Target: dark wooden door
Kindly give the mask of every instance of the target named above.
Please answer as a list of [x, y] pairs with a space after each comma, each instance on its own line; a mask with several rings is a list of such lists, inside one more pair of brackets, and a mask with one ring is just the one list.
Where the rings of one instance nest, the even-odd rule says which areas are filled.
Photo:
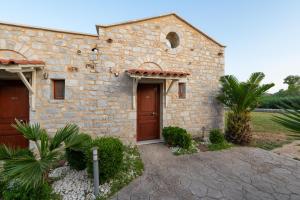
[[160, 137], [160, 85], [156, 84], [140, 84], [138, 85], [137, 94], [137, 141], [150, 140], [155, 139], [159, 139]]
[[28, 122], [29, 120], [29, 96], [28, 91], [24, 84], [20, 81], [15, 81], [7, 80], [1, 81], [0, 79], [0, 144], [5, 144], [12, 147], [16, 147], [27, 148], [28, 146], [28, 141], [18, 132], [10, 125], [15, 122], [15, 119], [22, 120]]

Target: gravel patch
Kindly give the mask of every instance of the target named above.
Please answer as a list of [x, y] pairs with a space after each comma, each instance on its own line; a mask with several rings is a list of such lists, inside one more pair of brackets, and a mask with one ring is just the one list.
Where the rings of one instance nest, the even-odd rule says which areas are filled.
[[[78, 171], [69, 168], [69, 166], [65, 166], [65, 167], [56, 168], [56, 169], [52, 171], [49, 175], [50, 177], [50, 174], [56, 178], [61, 176], [61, 179], [54, 182], [53, 181], [52, 187], [54, 192], [61, 195], [62, 196], [62, 200], [92, 200], [96, 198], [93, 194], [93, 183], [86, 170]], [[104, 184], [99, 186], [100, 194], [100, 196], [104, 196], [108, 193], [110, 192], [110, 185], [107, 183]]]

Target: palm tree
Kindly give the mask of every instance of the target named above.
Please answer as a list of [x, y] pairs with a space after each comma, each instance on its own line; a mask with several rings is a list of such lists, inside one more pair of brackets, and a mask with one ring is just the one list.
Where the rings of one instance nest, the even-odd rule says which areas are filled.
[[227, 119], [227, 128], [225, 134], [226, 138], [230, 141], [237, 144], [248, 144], [251, 140], [252, 137], [250, 123], [251, 119], [250, 112], [258, 106], [259, 99], [265, 94], [267, 90], [268, 90], [275, 85], [273, 83], [260, 85], [265, 76], [263, 72], [256, 72], [251, 75], [249, 79], [245, 82], [239, 82], [235, 76], [229, 75], [221, 77], [220, 81], [222, 85], [221, 91], [217, 97], [218, 100], [230, 109]]
[[44, 128], [43, 130], [38, 123], [30, 125], [26, 123], [22, 123], [16, 120], [16, 124], [14, 126], [25, 138], [34, 142], [36, 149], [29, 150], [15, 149], [10, 148], [4, 145], [0, 145], [0, 160], [4, 161], [3, 170], [1, 173], [1, 177], [5, 180], [17, 180], [20, 186], [27, 188], [37, 188], [39, 187], [48, 180], [48, 173], [51, 167], [58, 162], [59, 158], [61, 154], [61, 147], [64, 141], [65, 141], [73, 134], [77, 134], [79, 130], [78, 126], [71, 124], [66, 125], [65, 127], [58, 130], [55, 134], [53, 138], [50, 138]]
[[284, 111], [282, 114], [282, 116], [274, 116], [273, 121], [274, 121], [282, 125], [290, 130], [290, 131], [296, 133], [290, 135], [293, 136], [300, 137], [299, 132], [300, 134], [300, 103], [292, 102], [291, 101], [290, 105], [284, 104], [280, 106]]

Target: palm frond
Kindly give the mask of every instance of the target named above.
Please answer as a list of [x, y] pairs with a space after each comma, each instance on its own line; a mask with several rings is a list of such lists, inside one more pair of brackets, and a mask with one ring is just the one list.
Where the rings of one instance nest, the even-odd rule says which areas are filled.
[[[282, 113], [282, 116], [274, 116], [272, 120], [282, 125], [288, 129], [292, 132], [297, 133], [297, 134], [300, 133], [300, 104], [298, 105], [292, 102], [291, 101], [291, 106], [289, 106], [286, 104], [284, 104], [280, 106], [284, 111], [284, 113]], [[295, 136], [293, 133], [292, 136]], [[299, 135], [298, 136], [299, 138]]]
[[15, 120], [16, 124], [12, 124], [12, 128], [13, 127], [21, 133], [22, 133], [25, 138], [29, 140], [36, 141], [38, 141], [40, 138], [41, 132], [44, 132], [44, 130], [42, 130], [39, 123], [32, 124], [24, 123], [26, 122], [21, 122], [17, 119]]
[[78, 134], [79, 130], [79, 127], [77, 125], [73, 124], [67, 124], [65, 127], [58, 130], [53, 138], [50, 143], [49, 150], [50, 148], [50, 151], [57, 148], [61, 146], [62, 142], [63, 142], [69, 138], [72, 134]]
[[1, 145], [0, 146], [0, 160], [7, 160], [11, 159], [15, 157], [29, 156], [34, 157], [33, 153], [28, 149], [11, 148], [3, 144]]
[[229, 107], [233, 112], [237, 113], [248, 112], [254, 109], [258, 104], [259, 98], [269, 89], [275, 85], [273, 83], [269, 84], [259, 85], [265, 76], [262, 72], [256, 72], [251, 75], [247, 82], [239, 82], [235, 76], [229, 75], [221, 77], [220, 81], [222, 85], [221, 91], [217, 97], [217, 99], [225, 105]]
[[55, 161], [57, 157], [57, 152], [53, 152], [43, 159], [37, 160], [33, 157], [27, 156], [20, 157], [9, 160], [4, 164], [4, 169], [2, 172], [2, 176], [6, 177], [8, 180], [17, 179], [20, 184], [25, 187], [28, 188], [32, 187], [35, 188], [39, 187], [45, 180], [44, 177], [47, 173], [49, 169], [49, 166]]

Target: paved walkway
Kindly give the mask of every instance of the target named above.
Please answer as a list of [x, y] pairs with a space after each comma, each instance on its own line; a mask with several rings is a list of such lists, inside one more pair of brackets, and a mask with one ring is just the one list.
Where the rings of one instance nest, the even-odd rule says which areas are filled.
[[283, 157], [260, 149], [243, 147], [217, 152], [201, 152], [193, 155], [175, 156], [171, 154], [168, 148], [161, 144], [139, 146], [145, 166], [145, 171], [143, 175], [121, 190], [113, 199], [116, 200], [149, 200], [171, 200], [184, 199], [188, 200], [201, 199], [221, 199], [240, 200], [245, 199], [249, 200], [270, 199], [283, 200], [287, 199], [292, 200], [300, 200], [300, 162], [292, 159]]

